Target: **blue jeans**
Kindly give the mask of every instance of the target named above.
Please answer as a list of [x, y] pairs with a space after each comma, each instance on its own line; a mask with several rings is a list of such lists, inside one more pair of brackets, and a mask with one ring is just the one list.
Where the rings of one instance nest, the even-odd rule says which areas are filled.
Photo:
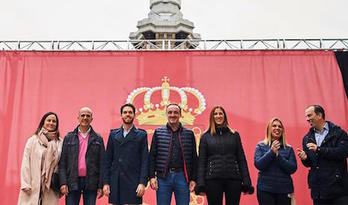
[[78, 190], [74, 190], [72, 191], [68, 190], [69, 192], [67, 196], [66, 197], [66, 205], [79, 205], [81, 196], [82, 193], [83, 197], [83, 204], [86, 205], [95, 205], [96, 203], [97, 191], [95, 190], [85, 190], [85, 177], [79, 177], [78, 182]]
[[174, 192], [175, 199], [176, 205], [188, 205], [190, 200], [190, 195], [189, 186], [187, 182], [185, 177], [184, 172], [178, 172], [176, 173], [167, 173], [166, 178], [164, 179], [158, 178], [158, 189], [156, 193], [157, 203], [157, 204], [164, 205], [170, 205], [171, 203], [172, 193]]

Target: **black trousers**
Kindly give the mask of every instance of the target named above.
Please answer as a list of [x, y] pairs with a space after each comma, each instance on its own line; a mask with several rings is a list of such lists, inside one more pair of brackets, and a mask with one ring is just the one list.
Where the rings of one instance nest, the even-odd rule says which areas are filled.
[[225, 199], [226, 205], [238, 205], [240, 201], [241, 191], [241, 181], [239, 180], [217, 179], [208, 179], [210, 180], [206, 180], [206, 194], [208, 202], [209, 205], [222, 205], [223, 203], [223, 195], [225, 192]]
[[289, 198], [287, 193], [272, 193], [259, 190], [257, 190], [257, 197], [259, 204], [260, 205], [291, 205], [291, 199]]
[[314, 205], [347, 205], [348, 203], [348, 196], [341, 196], [343, 197], [339, 197], [331, 199], [314, 199], [313, 202]]

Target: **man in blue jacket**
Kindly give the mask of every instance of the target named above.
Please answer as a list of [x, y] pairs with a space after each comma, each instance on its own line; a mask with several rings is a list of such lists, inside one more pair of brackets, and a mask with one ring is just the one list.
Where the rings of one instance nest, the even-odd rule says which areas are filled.
[[298, 155], [305, 166], [310, 168], [308, 177], [308, 181], [314, 205], [341, 205], [348, 204], [348, 197], [347, 193], [348, 185], [348, 178], [346, 157], [348, 157], [348, 137], [346, 132], [338, 126], [329, 121], [325, 121], [325, 113], [323, 108], [319, 105], [311, 105], [305, 110], [306, 119], [309, 123], [311, 127], [309, 131], [303, 138], [303, 150], [297, 148]]
[[174, 192], [176, 204], [179, 205], [188, 205], [190, 200], [190, 192], [194, 191], [197, 172], [197, 158], [195, 138], [192, 131], [183, 127], [179, 121], [181, 114], [181, 107], [177, 104], [169, 104], [166, 109], [166, 113], [168, 120], [167, 125], [156, 129], [153, 136], [150, 151], [149, 173], [150, 179], [150, 187], [156, 191], [157, 204], [162, 205], [170, 205], [173, 191]]
[[123, 124], [120, 128], [111, 130], [107, 144], [105, 157], [104, 170], [104, 184], [103, 191], [106, 196], [109, 196], [109, 203], [120, 205], [121, 204], [142, 204], [142, 197], [145, 192], [145, 187], [148, 181], [148, 148], [147, 135], [146, 131], [136, 128], [133, 123], [135, 115], [135, 107], [131, 104], [124, 104], [121, 108], [121, 116]]

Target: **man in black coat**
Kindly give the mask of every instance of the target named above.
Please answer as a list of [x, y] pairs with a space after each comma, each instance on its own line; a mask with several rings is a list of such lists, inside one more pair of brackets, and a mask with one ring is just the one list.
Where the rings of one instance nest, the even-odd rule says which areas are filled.
[[148, 181], [148, 144], [146, 131], [136, 128], [133, 123], [135, 115], [135, 107], [131, 104], [126, 104], [121, 107], [121, 116], [123, 124], [120, 128], [111, 130], [107, 144], [104, 167], [104, 184], [103, 191], [106, 196], [109, 196], [109, 203], [120, 205], [123, 204], [142, 204], [142, 197], [145, 192], [145, 188]]
[[309, 131], [303, 138], [303, 150], [298, 149], [298, 155], [305, 166], [310, 168], [308, 177], [308, 181], [314, 205], [339, 205], [348, 204], [348, 195], [347, 197], [348, 181], [347, 164], [346, 159], [348, 156], [348, 137], [346, 132], [336, 125], [329, 121], [325, 121], [325, 113], [323, 108], [319, 105], [311, 105], [305, 110], [306, 119], [309, 123], [311, 127]]
[[84, 205], [95, 205], [97, 196], [99, 198], [103, 196], [102, 189], [102, 165], [105, 149], [102, 137], [97, 133], [96, 133], [90, 125], [93, 119], [92, 110], [86, 106], [80, 109], [78, 116], [79, 126], [73, 131], [68, 133], [64, 138], [61, 157], [59, 164], [59, 168], [60, 190], [63, 195], [66, 195], [66, 205], [78, 205], [82, 194], [83, 196], [83, 201]]

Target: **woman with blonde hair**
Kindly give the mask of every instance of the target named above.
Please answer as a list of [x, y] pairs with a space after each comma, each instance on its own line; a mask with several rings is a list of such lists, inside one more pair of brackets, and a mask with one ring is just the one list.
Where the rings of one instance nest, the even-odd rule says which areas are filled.
[[57, 115], [52, 112], [48, 112], [43, 116], [35, 133], [27, 140], [24, 151], [21, 168], [21, 185], [18, 202], [18, 205], [57, 205], [59, 197], [59, 191], [55, 191], [52, 189], [54, 185], [59, 189], [59, 185], [56, 180], [58, 176], [57, 174], [56, 176], [58, 164], [60, 158], [62, 146], [62, 141], [60, 138], [58, 127], [59, 124]]
[[226, 205], [237, 205], [240, 201], [241, 192], [249, 193], [252, 194], [253, 190], [246, 160], [241, 140], [239, 133], [231, 129], [229, 126], [225, 110], [220, 106], [216, 106], [211, 110], [210, 117], [209, 128], [202, 136], [200, 140], [199, 150], [198, 171], [197, 178], [196, 193], [202, 195], [206, 194], [208, 203], [214, 205], [223, 204], [223, 194], [225, 194]]
[[287, 143], [283, 123], [277, 118], [273, 118], [267, 123], [265, 139], [257, 144], [254, 159], [254, 165], [259, 171], [257, 185], [257, 198], [260, 205], [291, 205], [291, 197], [294, 191], [293, 182], [291, 176], [297, 169], [297, 164], [293, 148]]

